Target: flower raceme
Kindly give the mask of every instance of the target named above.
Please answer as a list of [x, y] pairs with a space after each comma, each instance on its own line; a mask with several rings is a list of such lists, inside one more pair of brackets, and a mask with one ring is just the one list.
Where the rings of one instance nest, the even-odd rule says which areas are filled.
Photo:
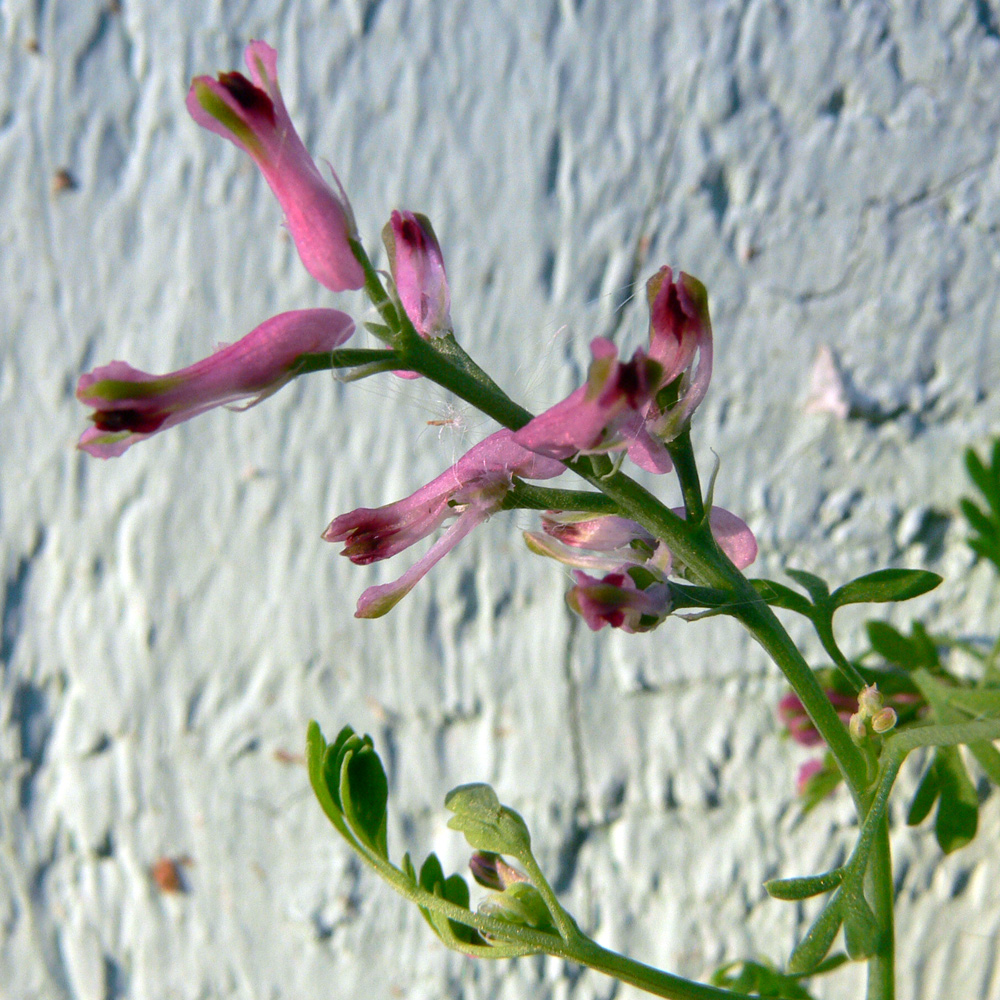
[[91, 427], [81, 436], [78, 447], [99, 458], [118, 457], [136, 442], [175, 425], [216, 406], [248, 400], [250, 406], [277, 391], [294, 376], [302, 355], [328, 352], [345, 342], [354, 331], [353, 319], [341, 312], [328, 309], [312, 309], [282, 313], [268, 320], [234, 343], [187, 368], [161, 376], [148, 374], [117, 360], [81, 376], [75, 393], [81, 402], [94, 408]]
[[338, 191], [334, 191], [320, 173], [295, 130], [284, 103], [277, 79], [277, 53], [263, 41], [252, 41], [244, 52], [251, 79], [236, 71], [220, 73], [217, 79], [202, 75], [193, 79], [186, 104], [196, 123], [228, 139], [251, 156], [280, 203], [288, 227], [305, 268], [318, 282], [333, 291], [361, 288], [365, 275], [348, 242], [358, 237], [350, 204], [334, 173]]
[[529, 422], [516, 436], [518, 443], [541, 454], [566, 459], [575, 454], [602, 453], [625, 449], [633, 462], [650, 472], [667, 472], [673, 467], [665, 444], [680, 434], [707, 391], [712, 369], [712, 336], [705, 287], [696, 279], [682, 272], [675, 282], [671, 268], [664, 267], [646, 283], [650, 315], [649, 350], [638, 349], [628, 363], [618, 360], [617, 349], [605, 338], [596, 338], [591, 345], [593, 357], [586, 384]]
[[499, 509], [512, 486], [514, 476], [525, 479], [549, 479], [565, 471], [561, 462], [540, 456], [519, 446], [508, 429], [493, 434], [472, 448], [454, 466], [407, 498], [375, 509], [361, 508], [335, 518], [323, 534], [324, 540], [345, 543], [342, 553], [355, 563], [363, 565], [389, 558], [429, 535], [450, 517], [457, 517], [456, 521], [422, 558], [393, 583], [368, 587], [357, 603], [356, 618], [373, 618], [383, 616], [402, 599], [425, 574], [465, 536]]

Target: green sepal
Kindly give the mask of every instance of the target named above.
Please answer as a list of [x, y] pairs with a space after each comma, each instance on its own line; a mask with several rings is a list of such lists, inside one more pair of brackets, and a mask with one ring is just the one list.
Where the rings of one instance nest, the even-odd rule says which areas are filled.
[[829, 872], [813, 876], [798, 877], [782, 879], [774, 879], [764, 883], [764, 888], [772, 898], [791, 901], [812, 897], [836, 889], [841, 883], [843, 879], [843, 869], [839, 868]]
[[862, 576], [838, 588], [830, 597], [833, 607], [838, 608], [849, 604], [866, 603], [883, 603], [908, 600], [922, 595], [936, 588], [943, 580], [939, 575], [925, 570], [899, 569], [884, 569]]
[[493, 789], [488, 785], [480, 783], [461, 785], [447, 794], [444, 806], [455, 814], [448, 822], [449, 828], [462, 832], [473, 849], [514, 857], [524, 862], [531, 857], [530, 836], [526, 825], [520, 815], [513, 810], [501, 805]]
[[820, 964], [826, 956], [841, 925], [843, 918], [841, 894], [839, 890], [824, 907], [812, 924], [806, 934], [793, 951], [787, 966], [789, 974], [796, 975], [811, 974]]

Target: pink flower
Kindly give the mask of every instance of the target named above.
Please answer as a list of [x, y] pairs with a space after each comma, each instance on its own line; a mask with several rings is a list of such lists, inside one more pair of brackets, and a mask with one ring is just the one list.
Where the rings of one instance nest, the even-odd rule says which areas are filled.
[[671, 268], [665, 266], [646, 283], [650, 314], [650, 340], [649, 357], [659, 362], [663, 370], [661, 386], [665, 388], [676, 384], [676, 399], [663, 407], [659, 402], [652, 404], [646, 414], [650, 430], [655, 436], [665, 441], [671, 440], [680, 433], [706, 394], [711, 376], [713, 344], [706, 289], [700, 281], [683, 272], [675, 283]]
[[[778, 715], [793, 740], [803, 746], [814, 747], [823, 743], [823, 739], [813, 724], [799, 698], [794, 692], [789, 692], [778, 703]], [[858, 702], [856, 697], [828, 689], [826, 693], [842, 722], [846, 725], [857, 708]]]
[[395, 211], [383, 231], [383, 238], [387, 251], [392, 275], [401, 304], [419, 335], [425, 339], [446, 334], [452, 331], [450, 312], [450, 294], [441, 249], [431, 224], [425, 215]]
[[547, 479], [558, 475], [565, 469], [560, 462], [539, 456], [519, 446], [508, 429], [497, 432], [475, 446], [451, 468], [407, 498], [375, 509], [362, 508], [335, 518], [323, 534], [324, 540], [345, 542], [342, 554], [362, 565], [388, 558], [431, 534], [449, 517], [458, 517], [455, 522], [427, 553], [395, 582], [368, 588], [358, 602], [356, 617], [371, 618], [383, 616], [402, 599], [425, 574], [464, 537], [501, 507], [515, 476], [525, 479]]
[[595, 631], [609, 625], [630, 633], [648, 631], [660, 624], [671, 610], [671, 597], [669, 587], [664, 583], [654, 583], [641, 590], [624, 566], [621, 571], [609, 573], [599, 579], [577, 570], [572, 573], [577, 584], [567, 593], [567, 602], [573, 610], [582, 616], [589, 627]]
[[96, 411], [91, 416], [94, 425], [81, 436], [78, 447], [97, 457], [108, 458], [120, 455], [134, 443], [219, 405], [248, 400], [250, 406], [271, 394], [295, 376], [298, 360], [304, 355], [331, 351], [349, 338], [355, 327], [350, 317], [341, 312], [322, 308], [282, 313], [261, 324], [243, 338], [187, 368], [161, 376], [147, 374], [117, 360], [79, 377], [76, 398]]
[[335, 175], [338, 191], [334, 191], [322, 177], [292, 125], [278, 85], [275, 49], [257, 40], [248, 45], [244, 56], [253, 81], [238, 72], [220, 73], [217, 80], [204, 75], [194, 78], [186, 101], [195, 122], [232, 141], [253, 158], [278, 200], [304, 266], [315, 279], [334, 292], [363, 287], [364, 273], [350, 248], [349, 239], [356, 239], [356, 227], [350, 205]]
[[[525, 537], [530, 550], [575, 567], [604, 572], [639, 564], [659, 576], [680, 575], [683, 567], [677, 565], [665, 543], [657, 540], [639, 524], [626, 518], [610, 515], [594, 517], [549, 512], [542, 520], [545, 534], [526, 532]], [[715, 540], [738, 569], [744, 569], [756, 559], [757, 543], [749, 527], [737, 516], [720, 507], [712, 507], [708, 517]], [[679, 507], [672, 511], [684, 518], [686, 509]], [[580, 550], [589, 550], [600, 555], [586, 554]]]
[[628, 363], [619, 362], [615, 345], [603, 338], [595, 338], [590, 345], [593, 357], [586, 383], [563, 400], [534, 418], [514, 435], [515, 441], [529, 450], [555, 458], [566, 459], [576, 454], [601, 453], [623, 449], [641, 467], [654, 472], [666, 472], [671, 468], [670, 458], [662, 444], [650, 437], [644, 426], [643, 412], [661, 385], [662, 365], [639, 349]]
[[807, 761], [800, 766], [797, 777], [796, 786], [799, 797], [805, 796], [808, 790], [810, 782], [818, 775], [824, 771], [824, 760], [815, 758]]

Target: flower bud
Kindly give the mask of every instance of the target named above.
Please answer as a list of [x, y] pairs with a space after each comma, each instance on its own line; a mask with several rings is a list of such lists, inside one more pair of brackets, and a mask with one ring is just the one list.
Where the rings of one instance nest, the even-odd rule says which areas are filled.
[[382, 234], [388, 255], [391, 272], [400, 302], [418, 334], [425, 339], [450, 333], [452, 329], [450, 314], [450, 294], [441, 249], [429, 219], [422, 214], [394, 211]]

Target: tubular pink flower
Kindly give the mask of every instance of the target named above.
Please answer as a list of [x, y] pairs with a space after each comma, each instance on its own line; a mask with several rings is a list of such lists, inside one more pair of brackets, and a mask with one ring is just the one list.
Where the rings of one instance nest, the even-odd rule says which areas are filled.
[[515, 434], [514, 439], [525, 448], [553, 458], [566, 459], [576, 454], [600, 453], [624, 449], [639, 466], [655, 473], [669, 471], [671, 462], [664, 446], [649, 435], [644, 426], [643, 413], [661, 384], [662, 365], [639, 349], [628, 363], [619, 362], [615, 345], [603, 338], [596, 338], [591, 342], [592, 360], [586, 384], [532, 420]]
[[315, 279], [333, 291], [361, 288], [365, 277], [348, 241], [357, 238], [355, 222], [348, 200], [335, 175], [338, 191], [334, 191], [321, 175], [296, 132], [287, 111], [277, 82], [277, 52], [261, 40], [249, 43], [244, 55], [252, 81], [238, 72], [220, 73], [217, 80], [204, 75], [194, 78], [187, 99], [188, 110], [198, 124], [230, 140], [253, 158], [281, 205], [290, 232], [304, 266]]
[[576, 584], [567, 594], [567, 604], [583, 618], [588, 626], [595, 631], [609, 625], [630, 633], [648, 631], [660, 624], [672, 608], [669, 587], [664, 583], [654, 583], [645, 589], [640, 589], [627, 571], [627, 566], [620, 571], [609, 573], [599, 580], [579, 570], [573, 573]]
[[355, 327], [349, 315], [324, 308], [281, 313], [260, 325], [243, 338], [187, 368], [161, 376], [148, 374], [116, 360], [80, 377], [76, 391], [77, 399], [96, 410], [91, 417], [94, 425], [81, 436], [78, 447], [96, 457], [108, 458], [120, 455], [134, 443], [217, 406], [248, 399], [250, 406], [271, 394], [295, 376], [298, 360], [304, 355], [331, 351], [349, 338]]
[[804, 797], [809, 789], [809, 785], [813, 778], [824, 771], [824, 763], [822, 759], [812, 759], [802, 764], [799, 769], [796, 782], [797, 793], [799, 797]]
[[393, 211], [389, 223], [383, 228], [383, 240], [387, 250], [392, 276], [400, 302], [418, 334], [425, 339], [451, 333], [450, 294], [441, 249], [429, 219], [425, 215], [408, 212]]
[[645, 414], [653, 435], [669, 442], [680, 433], [707, 392], [712, 370], [713, 341], [706, 289], [702, 283], [684, 272], [674, 282], [672, 268], [665, 266], [646, 283], [650, 314], [650, 341], [649, 356], [660, 363], [663, 369], [662, 388], [677, 382], [676, 400], [664, 408], [654, 403]]
[[383, 616], [402, 599], [425, 574], [464, 537], [501, 507], [515, 476], [525, 479], [547, 479], [558, 475], [565, 469], [560, 462], [539, 456], [518, 446], [509, 430], [504, 429], [495, 433], [475, 446], [451, 468], [407, 498], [375, 509], [362, 508], [334, 518], [322, 536], [326, 541], [345, 543], [342, 553], [358, 564], [366, 564], [390, 557], [432, 533], [448, 518], [457, 516], [457, 520], [426, 554], [395, 582], [368, 588], [358, 602], [356, 617], [371, 618]]
[[[544, 534], [525, 532], [525, 538], [531, 551], [579, 568], [605, 571], [627, 565], [642, 565], [664, 578], [683, 568], [676, 565], [665, 543], [659, 542], [639, 524], [626, 518], [610, 515], [582, 518], [576, 515], [562, 515], [551, 512], [543, 517]], [[737, 516], [720, 507], [713, 507], [708, 516], [713, 535], [721, 548], [739, 570], [745, 568], [753, 562], [757, 554], [757, 543], [749, 527]], [[599, 556], [583, 554], [581, 548], [605, 554]], [[672, 512], [684, 518], [684, 507], [676, 507]]]
[[[803, 746], [812, 747], [822, 744], [823, 740], [795, 692], [788, 692], [778, 703], [777, 714], [793, 740]], [[842, 722], [847, 725], [853, 713], [857, 710], [858, 700], [855, 696], [842, 694], [829, 688], [826, 693]]]

